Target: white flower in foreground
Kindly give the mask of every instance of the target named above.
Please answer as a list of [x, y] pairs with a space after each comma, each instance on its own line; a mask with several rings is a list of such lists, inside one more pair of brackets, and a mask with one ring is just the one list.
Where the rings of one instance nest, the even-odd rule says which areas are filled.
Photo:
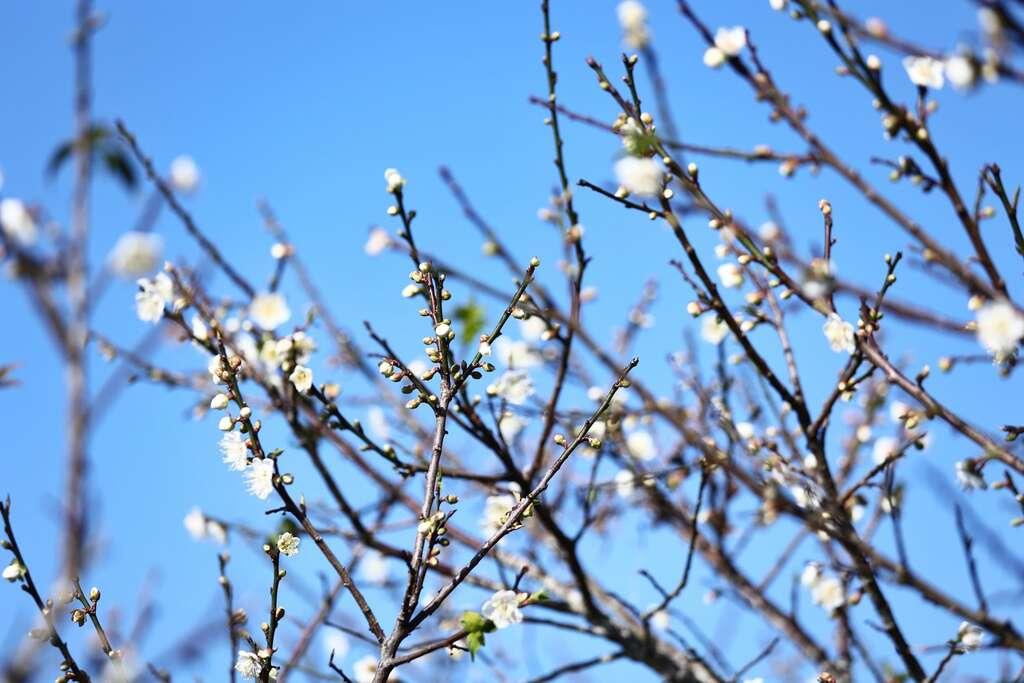
[[815, 562], [808, 562], [801, 574], [800, 581], [803, 586], [809, 589], [811, 589], [821, 580], [822, 576], [820, 565]]
[[272, 330], [285, 323], [289, 319], [291, 314], [284, 297], [278, 293], [261, 293], [253, 297], [249, 307], [249, 317], [260, 327], [265, 330]]
[[703, 55], [703, 61], [704, 65], [710, 68], [718, 68], [724, 63], [726, 56], [724, 52], [717, 47], [713, 46], [706, 49]]
[[634, 48], [642, 48], [649, 42], [649, 32], [646, 25], [647, 12], [643, 4], [635, 0], [625, 0], [617, 6], [618, 20], [624, 32], [624, 38], [627, 44]]
[[701, 327], [701, 336], [703, 340], [711, 344], [716, 345], [721, 343], [729, 333], [729, 326], [724, 322], [719, 320], [717, 316], [713, 313], [709, 313], [708, 315], [704, 316]]
[[962, 649], [966, 652], [974, 651], [980, 648], [982, 643], [983, 632], [981, 628], [964, 620], [958, 627], [957, 640]]
[[527, 399], [535, 393], [533, 382], [528, 373], [522, 370], [508, 370], [498, 380], [487, 388], [488, 393], [499, 397], [513, 405], [523, 405]]
[[378, 663], [377, 659], [371, 655], [367, 655], [355, 662], [353, 666], [353, 671], [356, 683], [371, 683], [375, 678]]
[[653, 438], [649, 432], [645, 431], [635, 431], [628, 435], [626, 442], [627, 447], [631, 455], [639, 460], [646, 461], [650, 460], [656, 456], [656, 447]]
[[222, 462], [228, 465], [230, 470], [237, 471], [244, 471], [248, 465], [247, 458], [247, 448], [244, 440], [239, 432], [235, 431], [227, 431], [219, 441], [218, 446], [222, 454]]
[[523, 618], [519, 605], [520, 599], [517, 593], [511, 590], [499, 590], [492, 597], [483, 603], [481, 610], [482, 615], [493, 622], [498, 630], [521, 622]]
[[483, 516], [481, 523], [482, 528], [488, 535], [492, 535], [498, 531], [504, 523], [508, 515], [517, 504], [517, 500], [515, 496], [511, 494], [502, 494], [486, 497]]
[[903, 65], [911, 81], [917, 86], [935, 89], [940, 89], [944, 86], [943, 62], [928, 56], [908, 56], [903, 59]]
[[986, 489], [987, 485], [974, 460], [961, 460], [955, 463], [955, 470], [957, 479], [963, 490], [968, 491], [975, 489]]
[[968, 89], [974, 84], [977, 75], [972, 61], [967, 57], [963, 55], [955, 55], [946, 59], [944, 63], [944, 71], [946, 76], [954, 88], [961, 90]]
[[1024, 317], [1008, 301], [996, 301], [984, 305], [976, 311], [977, 333], [978, 340], [985, 349], [999, 359], [1013, 352], [1019, 341], [1024, 335]]
[[890, 457], [896, 453], [899, 445], [896, 438], [888, 436], [883, 436], [876, 440], [873, 447], [873, 459], [876, 464], [880, 464], [884, 462]]
[[715, 45], [724, 55], [733, 57], [738, 55], [747, 44], [747, 38], [746, 29], [740, 25], [733, 27], [720, 27], [717, 31], [714, 39]]
[[298, 364], [289, 375], [289, 379], [295, 387], [301, 393], [305, 393], [309, 391], [313, 383], [313, 373], [309, 368]]
[[383, 252], [391, 245], [392, 241], [390, 236], [387, 231], [379, 227], [374, 227], [370, 231], [366, 242], [364, 246], [364, 251], [367, 255], [374, 256]]
[[299, 550], [300, 539], [289, 532], [284, 532], [277, 538], [277, 546], [280, 553], [289, 556], [294, 556], [298, 554]]
[[10, 563], [5, 567], [0, 575], [4, 579], [10, 582], [13, 582], [25, 575], [25, 568], [16, 560], [12, 559]]
[[827, 611], [832, 612], [839, 608], [845, 604], [845, 593], [841, 582], [836, 577], [828, 577], [822, 579], [815, 583], [812, 589], [812, 600], [817, 604]]
[[661, 166], [655, 160], [648, 158], [643, 159], [631, 156], [620, 158], [615, 164], [614, 169], [618, 183], [631, 193], [641, 196], [654, 197], [662, 191], [663, 173]]
[[167, 274], [160, 272], [151, 280], [143, 277], [137, 281], [139, 289], [135, 296], [137, 317], [142, 321], [155, 323], [160, 321], [164, 314], [165, 307], [173, 298], [173, 282]]
[[262, 663], [259, 657], [255, 653], [247, 651], [239, 650], [234, 668], [243, 679], [256, 679], [260, 672], [262, 667]]
[[491, 349], [501, 364], [507, 367], [517, 369], [525, 369], [538, 365], [542, 360], [539, 354], [534, 351], [526, 341], [521, 340], [511, 341], [504, 337], [500, 337], [491, 345]]
[[548, 330], [548, 326], [544, 319], [539, 316], [532, 316], [519, 322], [519, 326], [522, 336], [525, 340], [534, 342], [541, 341], [545, 332]]
[[274, 468], [274, 461], [270, 458], [265, 458], [261, 459], [254, 459], [244, 473], [244, 476], [248, 492], [253, 495], [262, 500], [267, 499], [273, 490]]
[[717, 269], [717, 275], [723, 286], [727, 288], [738, 288], [744, 283], [744, 277], [741, 268], [735, 263], [728, 262], [720, 265]]
[[134, 231], [130, 231], [122, 235], [115, 244], [108, 258], [109, 267], [116, 275], [126, 278], [134, 278], [155, 270], [159, 264], [164, 242], [159, 235]]
[[835, 352], [842, 352], [853, 353], [855, 349], [854, 330], [853, 325], [845, 321], [837, 314], [833, 313], [828, 318], [823, 327], [824, 334], [829, 343], [831, 349]]
[[384, 173], [384, 177], [386, 182], [386, 188], [388, 193], [395, 193], [404, 185], [406, 181], [396, 169], [392, 168], [387, 168]]
[[181, 192], [188, 193], [192, 192], [198, 187], [200, 179], [200, 173], [198, 167], [195, 162], [190, 156], [183, 155], [175, 158], [172, 162], [170, 168], [170, 177], [171, 183], [175, 189]]
[[34, 218], [22, 201], [14, 198], [6, 198], [0, 201], [0, 226], [6, 235], [22, 246], [30, 246], [37, 240], [37, 229]]

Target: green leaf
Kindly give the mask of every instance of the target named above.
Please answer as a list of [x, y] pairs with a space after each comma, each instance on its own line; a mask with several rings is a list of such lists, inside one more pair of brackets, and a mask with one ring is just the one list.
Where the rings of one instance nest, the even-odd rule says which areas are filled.
[[467, 641], [467, 645], [471, 655], [471, 659], [475, 660], [475, 656], [479, 649], [485, 645], [485, 637], [483, 633], [479, 631], [475, 631], [468, 634], [466, 641]]
[[486, 626], [488, 620], [483, 617], [480, 613], [472, 611], [465, 611], [460, 620], [461, 625], [468, 633], [483, 632]]
[[454, 312], [454, 319], [458, 321], [459, 338], [462, 343], [469, 344], [475, 341], [483, 328], [486, 321], [484, 308], [472, 300], [468, 303], [457, 307]]
[[546, 602], [549, 598], [546, 591], [542, 590], [537, 591], [529, 596], [529, 602]]

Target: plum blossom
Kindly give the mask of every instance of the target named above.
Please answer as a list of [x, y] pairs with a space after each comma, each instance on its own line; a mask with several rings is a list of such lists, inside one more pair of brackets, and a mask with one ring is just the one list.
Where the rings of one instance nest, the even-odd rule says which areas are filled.
[[514, 590], [499, 590], [493, 596], [483, 603], [481, 610], [482, 615], [493, 622], [496, 628], [502, 629], [514, 624], [522, 623], [523, 617], [520, 607], [520, 597]]
[[976, 313], [977, 337], [982, 346], [998, 360], [1007, 356], [1015, 350], [1019, 341], [1024, 335], [1024, 316], [1020, 313], [1008, 302], [1004, 300], [984, 304]]
[[37, 229], [35, 221], [31, 213], [20, 199], [6, 198], [0, 201], [0, 227], [7, 236], [22, 246], [31, 246], [37, 240]]
[[110, 269], [118, 276], [128, 278], [138, 277], [146, 273], [151, 272], [158, 266], [164, 242], [160, 236], [150, 233], [131, 231], [121, 235], [111, 251], [108, 260]]
[[514, 405], [523, 405], [529, 397], [535, 393], [533, 381], [525, 370], [509, 370], [499, 377], [497, 381], [488, 386], [487, 390], [488, 394], [497, 396]]
[[256, 653], [247, 651], [239, 650], [234, 668], [243, 679], [256, 679], [262, 668], [262, 662]]
[[823, 327], [823, 331], [829, 343], [831, 349], [835, 352], [840, 352], [853, 353], [855, 349], [854, 330], [853, 325], [845, 321], [837, 314], [833, 313], [828, 318]]
[[198, 186], [200, 181], [200, 173], [197, 165], [191, 157], [186, 155], [182, 155], [175, 158], [172, 162], [170, 168], [170, 178], [172, 186], [180, 192], [187, 193], [193, 192]]
[[645, 47], [650, 37], [648, 28], [646, 24], [647, 12], [643, 4], [635, 0], [625, 0], [617, 6], [618, 19], [624, 34], [624, 40], [631, 47], [637, 49]]
[[247, 491], [251, 494], [262, 500], [267, 499], [273, 490], [273, 482], [275, 474], [274, 465], [274, 461], [270, 458], [263, 458], [261, 459], [254, 459], [244, 473], [244, 476], [247, 487]]
[[940, 89], [944, 86], [943, 62], [928, 56], [908, 56], [903, 59], [903, 65], [911, 81], [917, 86], [935, 89]]
[[278, 293], [261, 293], [253, 297], [249, 307], [249, 317], [260, 327], [265, 330], [272, 330], [285, 323], [290, 317], [291, 313], [283, 296]]
[[135, 296], [137, 315], [141, 321], [154, 323], [158, 322], [163, 318], [165, 306], [172, 301], [174, 288], [172, 280], [167, 274], [160, 272], [151, 280], [143, 277], [137, 281], [139, 289]]
[[663, 171], [658, 162], [653, 159], [629, 156], [619, 159], [614, 166], [614, 170], [619, 184], [632, 194], [649, 197], [654, 197], [662, 191], [663, 179]]
[[247, 456], [247, 447], [240, 433], [236, 431], [230, 431], [225, 433], [219, 441], [218, 446], [222, 454], [222, 462], [228, 465], [230, 470], [237, 471], [244, 471], [248, 465]]

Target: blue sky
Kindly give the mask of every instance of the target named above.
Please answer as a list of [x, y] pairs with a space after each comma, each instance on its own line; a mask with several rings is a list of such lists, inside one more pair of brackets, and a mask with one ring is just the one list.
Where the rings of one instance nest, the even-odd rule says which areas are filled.
[[[419, 211], [419, 242], [506, 288], [507, 275], [479, 257], [480, 244], [436, 174], [445, 163], [524, 264], [535, 253], [545, 261], [542, 278], [557, 291], [558, 237], [535, 217], [556, 183], [544, 113], [526, 101], [545, 88], [537, 3], [302, 3], [144, 3], [100, 2], [110, 19], [95, 41], [95, 113], [102, 120], [122, 118], [160, 168], [178, 154], [192, 154], [203, 172], [202, 189], [187, 203], [202, 228], [257, 282], [270, 278], [270, 242], [255, 207], [257, 198], [267, 197], [346, 327], [358, 332], [365, 318], [404, 348], [415, 349], [420, 331], [403, 341], [400, 333], [419, 321], [413, 305], [398, 299], [409, 265], [398, 257], [367, 258], [361, 250], [370, 226], [388, 223], [382, 170], [394, 165], [408, 178], [407, 200]], [[130, 389], [102, 421], [92, 445], [91, 492], [98, 502], [99, 557], [82, 583], [97, 584], [130, 625], [143, 587], [150, 584], [158, 616], [142, 652], [156, 659], [190, 626], [218, 607], [215, 548], [190, 541], [180, 520], [193, 504], [231, 519], [261, 520], [261, 507], [217, 461], [214, 424], [188, 420], [189, 397], [142, 384]], [[41, 203], [61, 223], [68, 217], [69, 177], [44, 180], [46, 158], [72, 131], [69, 3], [7, 3], [0, 10], [0, 77], [8, 94], [0, 111], [2, 194]], [[877, 114], [854, 82], [835, 77], [833, 56], [809, 28], [750, 0], [724, 0], [700, 8], [710, 25], [747, 24], [778, 81], [810, 110], [810, 123], [849, 160], [946, 243], [962, 251], [966, 242], [942, 198], [885, 181], [885, 169], [868, 165], [871, 155], [897, 156], [906, 149], [883, 140]], [[0, 393], [6, 435], [0, 489], [11, 493], [23, 546], [43, 584], [55, 571], [56, 504], [62, 482], [62, 373], [56, 355], [16, 285], [0, 282], [0, 302], [11, 331], [0, 345], [0, 362], [17, 362], [21, 386]], [[580, 190], [577, 201], [593, 261], [588, 276], [601, 293], [585, 314], [595, 334], [610, 339], [649, 277], [661, 283], [655, 326], [638, 341], [642, 377], [661, 392], [671, 389], [662, 360], [695, 325], [682, 310], [690, 294], [666, 260], [681, 255], [667, 230]], [[820, 244], [819, 197], [833, 201], [839, 240], [834, 257], [841, 275], [872, 287], [883, 277], [882, 253], [907, 247], [906, 236], [827, 172], [786, 181], [773, 167], [700, 159], [702, 180], [711, 195], [755, 226], [766, 219], [764, 196], [774, 194], [800, 248]], [[748, 88], [725, 71], [710, 71], [701, 64], [702, 45], [668, 1], [650, 2], [654, 34], [681, 134], [694, 143], [804, 151], [799, 142], [752, 100]], [[981, 163], [998, 160], [1011, 183], [1020, 179], [1019, 91], [1007, 86], [966, 95], [943, 89], [931, 128], [962, 186], [972, 192]], [[928, 493], [929, 471], [953, 487], [953, 463], [974, 450], [936, 425], [934, 446], [902, 470], [916, 484], [905, 522], [914, 567], [951, 592], [969, 591], [947, 500]], [[617, 75], [621, 45], [613, 2], [555, 1], [560, 101], [610, 122], [616, 113], [583, 61], [591, 53]], [[893, 30], [944, 50], [971, 36], [975, 20], [969, 3], [949, 0], [938, 13], [932, 2], [863, 0], [855, 10], [885, 16]], [[1020, 380], [1002, 381], [986, 366], [932, 379], [933, 390], [989, 429], [1019, 417]], [[635, 569], [660, 566], [671, 577], [684, 549], [660, 532], [642, 533], [624, 545], [587, 547], [585, 554], [641, 605], [655, 600]], [[771, 627], [728, 606], [710, 613], [699, 598], [716, 580], [698, 565], [695, 590], [680, 600], [680, 608], [718, 637], [732, 662], [743, 662], [771, 637]], [[114, 239], [131, 226], [148, 192], [132, 197], [103, 179], [95, 189], [91, 261], [101, 263]], [[568, 175], [610, 185], [618, 142], [606, 134], [565, 122]], [[817, 317], [803, 316], [791, 328], [813, 406], [825, 395], [843, 361], [824, 346]], [[973, 343], [895, 325], [886, 349], [916, 366], [951, 352], [975, 351]], [[148, 331], [131, 312], [132, 283], [119, 283], [97, 305], [95, 327], [127, 345]], [[895, 294], [967, 318], [964, 297], [905, 267]], [[939, 645], [957, 626], [891, 588], [915, 645]], [[235, 538], [233, 574], [242, 601], [255, 613], [262, 605], [268, 570]], [[32, 617], [20, 594], [0, 590], [0, 650], [11, 648]], [[1018, 291], [1020, 266], [1001, 220], [984, 226], [1013, 291]], [[557, 661], [536, 633], [502, 633], [492, 640], [514, 652], [520, 643], [537, 646], [538, 660], [520, 666], [536, 675]], [[168, 258], [189, 261], [198, 252], [166, 212], [158, 223]], [[789, 532], [768, 533], [743, 556], [751, 575], [762, 573]], [[1005, 507], [975, 496], [971, 501], [1012, 546]], [[880, 50], [893, 91], [908, 100], [914, 93], [895, 57]], [[995, 674], [998, 658], [981, 654], [956, 661], [959, 673]], [[1019, 591], [1019, 580], [985, 559], [990, 584]], [[173, 367], [199, 364], [188, 350], [170, 349], [158, 357]], [[217, 649], [196, 671], [215, 679], [228, 654]], [[709, 260], [714, 237], [694, 218], [688, 225]], [[639, 671], [623, 663], [593, 674], [595, 681]], [[325, 568], [310, 552], [302, 558], [308, 578]], [[285, 287], [298, 311], [304, 304], [292, 280]], [[856, 613], [870, 640], [870, 607]], [[96, 358], [94, 385], [110, 370]], [[883, 528], [879, 542], [891, 552], [890, 534]]]

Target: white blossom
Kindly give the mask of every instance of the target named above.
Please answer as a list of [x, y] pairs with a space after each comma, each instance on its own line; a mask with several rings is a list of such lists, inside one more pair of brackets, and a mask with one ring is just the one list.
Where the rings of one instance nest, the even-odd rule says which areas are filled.
[[618, 160], [613, 167], [619, 184], [631, 193], [642, 196], [652, 197], [657, 195], [662, 191], [663, 173], [661, 166], [653, 159], [627, 156]]
[[498, 425], [502, 437], [507, 443], [511, 443], [516, 437], [525, 427], [527, 423], [523, 418], [513, 413], [507, 411], [500, 417]]
[[728, 262], [720, 265], [717, 269], [717, 275], [723, 286], [727, 288], [738, 288], [744, 283], [744, 277], [741, 268], [735, 263]]
[[297, 555], [299, 551], [300, 539], [289, 532], [285, 532], [278, 536], [277, 545], [278, 551], [286, 556], [293, 556]]
[[961, 487], [966, 491], [977, 489], [987, 489], [987, 484], [973, 461], [965, 460], [961, 460], [955, 463], [955, 471], [957, 479]]
[[482, 604], [481, 613], [484, 617], [492, 621], [498, 630], [522, 622], [523, 616], [519, 606], [520, 600], [519, 596], [514, 590], [500, 590]]
[[374, 227], [370, 231], [366, 242], [364, 246], [364, 251], [367, 255], [374, 256], [383, 252], [391, 245], [392, 241], [390, 236], [387, 231], [379, 227]]
[[511, 494], [500, 494], [486, 497], [481, 526], [485, 533], [492, 535], [498, 531], [504, 523], [508, 515], [517, 504], [517, 498]]
[[747, 40], [746, 29], [740, 25], [733, 27], [721, 27], [717, 30], [714, 40], [715, 46], [725, 55], [733, 57], [739, 55], [747, 44]]
[[1019, 341], [1024, 335], [1024, 317], [1008, 302], [1004, 300], [984, 304], [976, 313], [977, 337], [982, 346], [999, 360], [1015, 350]]
[[976, 650], [981, 647], [984, 632], [981, 628], [964, 620], [958, 627], [957, 640], [963, 651], [968, 652]]
[[239, 650], [234, 668], [243, 679], [256, 679], [262, 668], [262, 663], [259, 657], [254, 653], [249, 651]]
[[313, 375], [312, 370], [302, 365], [297, 365], [288, 377], [299, 393], [305, 393], [309, 391], [313, 383]]
[[730, 331], [728, 326], [724, 321], [720, 321], [716, 315], [712, 313], [705, 316], [702, 321], [701, 330], [701, 336], [704, 341], [714, 345], [720, 344], [728, 335]]
[[156, 323], [162, 319], [166, 305], [173, 300], [173, 282], [166, 273], [160, 272], [151, 280], [143, 277], [137, 281], [139, 289], [135, 296], [136, 312], [141, 321]]
[[645, 47], [649, 40], [649, 31], [646, 24], [647, 12], [643, 4], [635, 0], [625, 0], [617, 6], [618, 21], [623, 30], [625, 42], [631, 47], [637, 49]]
[[110, 269], [119, 277], [134, 278], [155, 270], [159, 264], [164, 240], [157, 234], [131, 231], [121, 235], [111, 251], [108, 260]]
[[390, 436], [390, 429], [384, 411], [378, 406], [371, 406], [367, 412], [367, 421], [370, 429], [374, 436], [382, 440], [387, 440]]
[[497, 381], [489, 386], [487, 390], [489, 394], [497, 396], [514, 405], [523, 405], [529, 397], [535, 393], [534, 385], [528, 373], [523, 370], [509, 370], [499, 377]]
[[903, 65], [911, 81], [917, 86], [935, 89], [941, 89], [944, 83], [943, 70], [943, 62], [928, 56], [908, 56], [903, 59]]
[[31, 246], [37, 239], [37, 226], [31, 213], [21, 200], [13, 198], [4, 198], [0, 203], [0, 226], [7, 236], [22, 246]]
[[832, 612], [844, 605], [846, 599], [844, 590], [841, 582], [836, 577], [828, 577], [821, 579], [815, 583], [812, 589], [812, 600], [828, 612]]
[[877, 439], [874, 444], [873, 449], [873, 459], [876, 464], [880, 464], [884, 462], [891, 456], [897, 452], [899, 446], [898, 441], [893, 437], [885, 436]]
[[704, 51], [703, 58], [702, 57], [704, 65], [710, 68], [718, 68], [724, 63], [726, 56], [722, 50], [715, 46], [711, 46]]
[[4, 568], [0, 576], [9, 582], [13, 582], [21, 578], [25, 573], [25, 569], [16, 559], [12, 559], [10, 563]]
[[206, 535], [206, 519], [200, 508], [194, 506], [185, 517], [183, 521], [186, 530], [191, 537], [196, 540], [202, 540]]
[[532, 316], [524, 320], [519, 321], [520, 332], [525, 340], [534, 342], [541, 341], [548, 328], [547, 324], [544, 319], [538, 316]]
[[170, 177], [171, 183], [176, 190], [185, 193], [193, 192], [198, 186], [200, 179], [200, 173], [198, 167], [193, 159], [187, 155], [183, 155], [175, 158], [172, 162], [170, 168]]
[[262, 293], [254, 296], [249, 306], [249, 317], [261, 328], [265, 330], [272, 330], [285, 323], [290, 317], [291, 313], [283, 296], [278, 293]]
[[781, 11], [785, 9], [787, 5], [787, 0], [769, 0], [769, 4], [771, 8], [776, 11]]
[[346, 656], [350, 648], [350, 644], [348, 639], [343, 632], [335, 629], [327, 629], [323, 638], [323, 644], [325, 655], [328, 657], [333, 653], [335, 660], [340, 661]]
[[394, 193], [404, 186], [406, 181], [396, 169], [392, 168], [387, 168], [384, 173], [384, 177], [386, 182], [386, 188], [388, 193]]
[[[354, 680], [358, 683], [372, 683], [375, 677], [378, 664], [378, 660], [371, 655], [367, 655], [355, 662], [353, 666]], [[394, 680], [393, 675], [388, 678], [389, 681]]]
[[230, 470], [237, 471], [244, 471], [248, 465], [247, 456], [247, 447], [244, 440], [239, 432], [235, 431], [227, 431], [219, 441], [218, 446], [222, 454], [222, 462], [228, 465]]
[[370, 551], [363, 557], [359, 568], [361, 576], [370, 583], [376, 585], [382, 585], [386, 583], [390, 574], [390, 565], [384, 555], [377, 551]]
[[625, 498], [629, 498], [635, 490], [636, 479], [634, 474], [630, 470], [623, 469], [618, 471], [614, 477], [615, 489], [618, 496]]
[[491, 349], [501, 364], [509, 368], [520, 369], [530, 368], [539, 364], [542, 360], [540, 356], [527, 342], [520, 340], [512, 341], [504, 337], [500, 337], [491, 345]]
[[837, 314], [833, 313], [828, 318], [823, 327], [823, 331], [831, 349], [835, 352], [840, 352], [853, 353], [855, 349], [854, 332], [853, 325], [845, 321]]
[[955, 55], [946, 59], [944, 63], [944, 72], [946, 77], [950, 82], [954, 88], [962, 90], [970, 88], [975, 82], [977, 75], [972, 60], [963, 55]]
[[244, 473], [244, 476], [247, 487], [247, 491], [251, 494], [262, 500], [267, 499], [273, 490], [274, 468], [274, 461], [270, 458], [263, 458], [261, 459], [254, 459]]
[[650, 460], [655, 457], [657, 451], [653, 437], [648, 431], [636, 431], [629, 434], [626, 439], [626, 444], [631, 456], [639, 460], [646, 461]]
[[808, 562], [801, 574], [800, 581], [803, 586], [809, 589], [811, 589], [821, 580], [822, 576], [820, 565], [815, 562]]

